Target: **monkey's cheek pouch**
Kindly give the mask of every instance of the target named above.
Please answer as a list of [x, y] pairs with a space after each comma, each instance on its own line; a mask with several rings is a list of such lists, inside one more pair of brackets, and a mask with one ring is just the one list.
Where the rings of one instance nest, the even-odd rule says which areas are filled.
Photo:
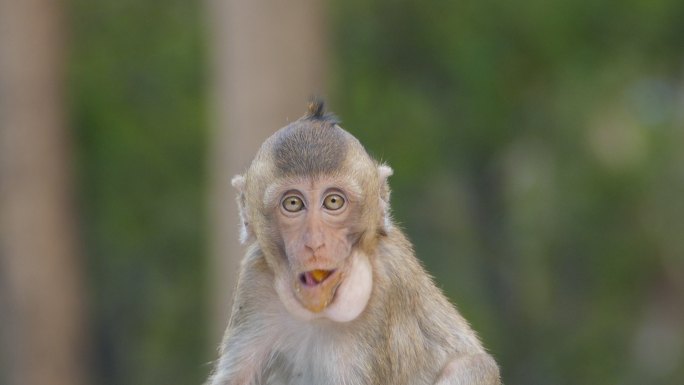
[[338, 271], [328, 278], [319, 284], [314, 286], [306, 286], [297, 281], [294, 285], [294, 290], [297, 300], [308, 310], [314, 313], [319, 313], [327, 308], [329, 304], [333, 301], [337, 290], [342, 280], [342, 274]]

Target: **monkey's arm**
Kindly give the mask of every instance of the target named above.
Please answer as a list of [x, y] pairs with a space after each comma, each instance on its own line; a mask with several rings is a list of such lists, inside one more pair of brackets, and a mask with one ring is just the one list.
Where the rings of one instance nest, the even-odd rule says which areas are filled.
[[249, 385], [258, 382], [271, 355], [271, 345], [268, 334], [269, 326], [264, 324], [265, 318], [259, 315], [273, 301], [277, 301], [268, 285], [269, 277], [263, 261], [258, 252], [254, 251], [248, 254], [243, 261], [230, 320], [221, 348], [219, 360], [213, 373], [206, 385]]
[[499, 385], [501, 384], [498, 366], [492, 357], [486, 353], [479, 353], [459, 356], [450, 360], [442, 371], [435, 385]]
[[263, 370], [263, 364], [264, 360], [259, 352], [255, 350], [246, 348], [245, 346], [241, 347], [238, 345], [249, 345], [238, 341], [232, 341], [229, 336], [227, 342], [215, 371], [206, 385], [248, 385], [253, 384], [255, 380]]
[[[394, 229], [380, 245], [376, 260], [376, 285], [389, 287], [379, 302], [383, 304], [391, 316], [383, 318], [392, 322], [391, 342], [390, 351], [396, 352], [405, 347], [398, 359], [405, 359], [406, 355], [416, 351], [412, 347], [419, 346], [426, 348], [411, 359], [417, 361], [417, 367], [426, 367], [433, 385], [500, 385], [499, 370], [495, 361], [484, 349], [476, 334], [457, 310], [435, 285], [413, 254], [410, 243], [399, 230]], [[405, 344], [406, 336], [418, 336], [423, 339], [417, 343]], [[405, 375], [412, 375], [410, 369]]]

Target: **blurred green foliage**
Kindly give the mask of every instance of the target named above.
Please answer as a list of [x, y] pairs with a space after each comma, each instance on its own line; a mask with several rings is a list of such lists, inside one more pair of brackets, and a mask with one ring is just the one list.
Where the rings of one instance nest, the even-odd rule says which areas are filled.
[[[677, 384], [684, 374], [684, 165], [684, 75], [684, 3], [675, 0], [614, 2], [606, 1], [355, 1], [335, 1], [330, 12], [334, 25], [333, 93], [336, 107], [345, 124], [370, 150], [395, 167], [393, 203], [395, 214], [415, 243], [418, 255], [473, 324], [502, 366], [504, 381], [509, 384]], [[642, 337], [655, 328], [662, 334], [650, 339]]]
[[89, 266], [95, 381], [100, 384], [200, 384], [206, 376], [211, 358], [207, 337], [207, 302], [204, 288], [206, 256], [204, 241], [206, 229], [204, 216], [206, 119], [203, 71], [204, 57], [199, 3], [184, 1], [157, 2], [129, 0], [111, 1], [71, 0], [72, 45], [70, 82], [72, 117], [77, 137], [83, 223]]
[[[394, 215], [415, 243], [419, 257], [474, 326], [501, 365], [506, 384], [678, 384], [684, 373], [684, 150], [684, 4], [680, 0], [577, 1], [563, 0], [371, 1], [330, 1], [332, 108], [374, 155], [388, 162], [396, 171], [392, 179]], [[71, 110], [77, 136], [83, 221], [89, 265], [97, 384], [200, 384], [208, 372], [214, 341], [207, 341], [204, 217], [206, 135], [202, 3], [189, 1], [72, 0]]]

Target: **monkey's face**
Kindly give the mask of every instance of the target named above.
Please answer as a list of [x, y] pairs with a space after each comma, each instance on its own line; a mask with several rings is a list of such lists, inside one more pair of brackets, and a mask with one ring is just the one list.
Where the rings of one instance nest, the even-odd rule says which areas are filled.
[[385, 235], [390, 224], [388, 210], [389, 190], [386, 179], [392, 173], [389, 167], [377, 164], [368, 154], [359, 141], [339, 126], [333, 117], [325, 115], [314, 105], [309, 114], [279, 130], [263, 143], [246, 174], [233, 179], [233, 184], [239, 190], [238, 201], [241, 213], [243, 242], [257, 241], [274, 275], [276, 291], [285, 307], [292, 315], [302, 319], [326, 318], [341, 322], [353, 320], [364, 310], [371, 294], [373, 278], [370, 256], [374, 253], [376, 243]]
[[371, 277], [370, 264], [366, 256], [355, 250], [354, 246], [359, 237], [360, 190], [355, 184], [324, 177], [317, 177], [286, 181], [273, 185], [268, 194], [272, 202], [272, 212], [283, 255], [276, 273], [276, 286], [281, 299], [291, 313], [306, 319], [325, 317], [340, 321], [354, 319], [363, 309], [370, 294]]

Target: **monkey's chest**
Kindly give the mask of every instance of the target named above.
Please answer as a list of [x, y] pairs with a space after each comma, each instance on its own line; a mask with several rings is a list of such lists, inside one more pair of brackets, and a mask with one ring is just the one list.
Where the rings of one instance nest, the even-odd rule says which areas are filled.
[[273, 346], [288, 346], [287, 349], [275, 351], [263, 374], [263, 383], [270, 385], [353, 385], [372, 384], [371, 378], [373, 369], [368, 360], [368, 350], [357, 344], [350, 343], [350, 339], [346, 339], [341, 336], [332, 336], [327, 333], [312, 333], [281, 336], [284, 340], [277, 341]]
[[[398, 385], [427, 385], [431, 383], [421, 370], [409, 370], [409, 375], [405, 372], [397, 378], [395, 371], [391, 369], [392, 365], [379, 347], [362, 342], [352, 336], [337, 335], [333, 336], [322, 333], [317, 335], [292, 335], [276, 342], [275, 346], [289, 346], [290, 348], [273, 352], [273, 357], [263, 373], [261, 383], [269, 385], [385, 385], [389, 384]], [[406, 362], [404, 368], [411, 367], [415, 364]]]
[[315, 384], [320, 385], [369, 384], [366, 380], [353, 371], [344, 374], [341, 370], [337, 371], [331, 371], [326, 369], [314, 368], [298, 365], [293, 365], [283, 362], [276, 365], [271, 366], [264, 377], [264, 384], [271, 385], [310, 385]]

